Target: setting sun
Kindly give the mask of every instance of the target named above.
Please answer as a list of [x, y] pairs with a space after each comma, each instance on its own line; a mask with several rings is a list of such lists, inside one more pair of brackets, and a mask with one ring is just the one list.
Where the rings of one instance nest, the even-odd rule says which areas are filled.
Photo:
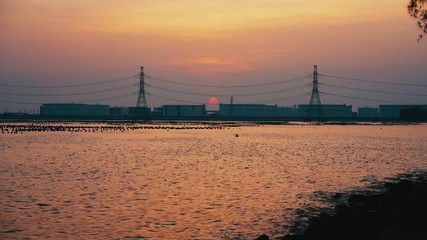
[[218, 105], [219, 104], [219, 100], [215, 97], [211, 97], [210, 99], [209, 97], [208, 104], [211, 105]]
[[427, 18], [427, 0], [304, 0], [173, 0], [168, 1], [150, 0], [0, 0], [0, 239], [48, 238], [54, 239], [306, 239], [314, 236], [318, 239], [368, 239], [388, 235], [402, 239], [426, 236], [426, 231], [427, 193]]

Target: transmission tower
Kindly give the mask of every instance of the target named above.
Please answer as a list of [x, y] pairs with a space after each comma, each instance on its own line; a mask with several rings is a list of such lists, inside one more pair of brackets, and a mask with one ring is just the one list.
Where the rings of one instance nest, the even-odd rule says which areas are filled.
[[312, 88], [312, 92], [309, 105], [321, 105], [321, 102], [319, 94], [318, 85], [318, 78], [317, 65], [314, 65], [313, 77]]
[[147, 108], [147, 103], [145, 95], [145, 89], [144, 72], [144, 68], [142, 65], [140, 68], [140, 85], [138, 99], [136, 105], [136, 107], [142, 107]]

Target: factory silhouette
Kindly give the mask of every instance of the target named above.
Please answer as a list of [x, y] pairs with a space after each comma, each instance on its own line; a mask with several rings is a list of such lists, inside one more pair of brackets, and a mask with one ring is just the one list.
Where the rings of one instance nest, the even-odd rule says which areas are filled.
[[[68, 119], [79, 120], [86, 120], [90, 119], [97, 120], [238, 120], [259, 120], [300, 121], [386, 121], [390, 120], [421, 121], [427, 121], [427, 105], [415, 104], [396, 104], [380, 105], [376, 107], [360, 107], [354, 111], [352, 105], [338, 104], [321, 104], [318, 77], [327, 75], [319, 74], [315, 64], [313, 73], [303, 77], [311, 77], [311, 96], [308, 104], [301, 104], [288, 107], [264, 104], [235, 104], [231, 95], [229, 104], [220, 103], [213, 110], [204, 104], [182, 104], [164, 105], [153, 108], [148, 107], [146, 95], [154, 95], [146, 91], [147, 86], [180, 93], [203, 95], [198, 93], [185, 92], [157, 87], [144, 81], [146, 77], [177, 84], [192, 85], [147, 76], [144, 72], [144, 68], [140, 67], [139, 80], [139, 87], [138, 96], [135, 107], [118, 107], [101, 104], [67, 103], [42, 103], [40, 107], [40, 114], [21, 114], [3, 113], [0, 117], [5, 118], [55, 119], [62, 120]], [[390, 83], [375, 81], [370, 81], [376, 83], [402, 85], [412, 85], [404, 83]], [[389, 92], [366, 89], [359, 90], [397, 94], [396, 92]], [[334, 76], [329, 77], [363, 81], [368, 81]], [[411, 84], [416, 87], [425, 87], [427, 85]], [[283, 81], [294, 81], [302, 78], [296, 78]], [[334, 87], [347, 87], [327, 84]], [[335, 95], [323, 92], [321, 94]], [[242, 85], [256, 87], [256, 85]], [[225, 86], [210, 86], [214, 87], [227, 87]], [[295, 88], [284, 89], [290, 90]]]
[[352, 105], [343, 105], [333, 104], [319, 105], [315, 107], [309, 104], [302, 104], [295, 107], [283, 107], [275, 105], [255, 104], [219, 104], [219, 110], [215, 111], [207, 110], [206, 105], [164, 105], [160, 107], [152, 109], [147, 107], [112, 107], [108, 105], [72, 104], [43, 104], [40, 108], [40, 115], [36, 115], [36, 118], [45, 119], [72, 119], [76, 120], [80, 119], [107, 120], [232, 120], [236, 121], [241, 120], [264, 120], [303, 121], [380, 121], [389, 120], [426, 121], [427, 105], [381, 105], [377, 108], [360, 107], [357, 112], [352, 112]]

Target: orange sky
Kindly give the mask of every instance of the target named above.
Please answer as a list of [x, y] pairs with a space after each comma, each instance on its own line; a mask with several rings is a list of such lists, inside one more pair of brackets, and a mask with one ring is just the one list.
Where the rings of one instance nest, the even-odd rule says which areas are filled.
[[[319, 65], [319, 71], [343, 76], [373, 79], [384, 81], [399, 81], [426, 82], [427, 42], [417, 43], [418, 31], [414, 21], [406, 15], [405, 0], [366, 0], [352, 1], [330, 0], [320, 1], [316, 0], [232, 0], [208, 1], [192, 0], [157, 1], [151, 0], [102, 1], [62, 0], [0, 0], [0, 83], [39, 84], [43, 85], [95, 81], [136, 74], [140, 65], [144, 65], [147, 74], [163, 78], [192, 83], [223, 85], [268, 82], [309, 74], [314, 64]], [[26, 98], [0, 95], [0, 101], [59, 101], [64, 99]], [[332, 103], [372, 105], [376, 102], [324, 97]], [[133, 105], [136, 97], [131, 96], [120, 99], [109, 100], [105, 102], [114, 105]], [[182, 96], [171, 93], [164, 93], [176, 98], [205, 103], [209, 97]], [[308, 96], [287, 101], [277, 102], [280, 106], [308, 102]], [[170, 102], [152, 97], [149, 101], [150, 105], [156, 106]], [[258, 102], [259, 98], [236, 98], [234, 102]], [[401, 101], [426, 102], [424, 98], [405, 99]], [[84, 96], [77, 99], [92, 99], [109, 95]], [[20, 93], [26, 89], [1, 89], [7, 91]], [[218, 89], [203, 90], [214, 95], [220, 93]], [[229, 100], [218, 98], [222, 103]], [[385, 100], [395, 96], [384, 96]], [[67, 101], [78, 101], [68, 97]], [[260, 96], [267, 100], [269, 96]]]

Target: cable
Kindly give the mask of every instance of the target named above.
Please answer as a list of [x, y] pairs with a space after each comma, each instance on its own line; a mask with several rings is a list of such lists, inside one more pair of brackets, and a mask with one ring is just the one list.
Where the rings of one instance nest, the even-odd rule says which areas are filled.
[[151, 96], [154, 96], [155, 97], [164, 99], [173, 101], [182, 102], [194, 104], [201, 104], [203, 103], [190, 101], [185, 100], [181, 100], [172, 98], [164, 97], [158, 95], [152, 94], [146, 91], [145, 93]]
[[28, 94], [12, 93], [0, 92], [0, 94], [4, 95], [21, 96], [29, 96], [33, 97], [35, 96], [39, 97], [52, 96], [65, 96], [84, 95], [93, 94], [107, 92], [123, 89], [136, 86], [137, 83], [133, 83], [133, 84], [124, 86], [106, 89], [94, 91], [85, 92], [75, 93], [54, 94]]
[[409, 103], [393, 101], [383, 100], [376, 99], [364, 98], [350, 96], [346, 96], [337, 94], [333, 94], [325, 92], [319, 92], [325, 95], [333, 96], [338, 97], [354, 99], [369, 101], [383, 102], [386, 103], [409, 104], [413, 105], [415, 103]]
[[[115, 99], [133, 95], [139, 92], [134, 92], [130, 93], [121, 95], [104, 98], [87, 100], [79, 101], [76, 103], [82, 103], [86, 102], [90, 103], [91, 102], [95, 102], [99, 101]], [[45, 103], [37, 102], [29, 102], [11, 101], [6, 101], [0, 100], [0, 103], [20, 104], [36, 105], [49, 104], [66, 104], [64, 103], [57, 103], [59, 102], [51, 103], [53, 102], [49, 103], [43, 102]]]
[[5, 103], [14, 104], [18, 104], [33, 105], [40, 105], [43, 103], [33, 102], [27, 102], [11, 101], [6, 101], [0, 100], [0, 103]]
[[366, 82], [375, 83], [392, 85], [407, 86], [408, 86], [427, 87], [427, 84], [420, 84], [404, 83], [390, 82], [378, 81], [361, 79], [344, 77], [329, 75], [323, 74], [319, 74], [319, 76], [322, 76], [332, 78], [347, 80], [353, 81]]
[[303, 79], [309, 77], [310, 75], [303, 76], [280, 81], [263, 83], [258, 84], [238, 85], [210, 85], [196, 84], [184, 83], [176, 81], [170, 80], [154, 77], [147, 75], [144, 76], [147, 77], [147, 78], [160, 81], [172, 83], [176, 84], [189, 86], [206, 87], [225, 88], [229, 88], [248, 87], [253, 87], [262, 86], [273, 85], [287, 82], [291, 82]]
[[241, 94], [212, 94], [198, 93], [190, 92], [175, 90], [170, 89], [156, 86], [154, 86], [150, 84], [145, 84], [149, 87], [167, 91], [172, 92], [187, 94], [191, 95], [206, 96], [211, 96], [213, 95], [222, 97], [235, 96], [253, 96], [269, 94], [279, 93], [287, 91], [292, 90], [303, 88], [307, 86], [307, 84], [290, 88], [278, 90], [274, 91], [257, 93]]
[[272, 100], [266, 101], [262, 101], [258, 103], [266, 103], [279, 102], [285, 100], [292, 99], [304, 96], [307, 96], [307, 93], [303, 93], [305, 94], [302, 94], [291, 96], [286, 97]]
[[62, 88], [73, 87], [88, 86], [102, 84], [121, 81], [127, 80], [133, 78], [134, 78], [138, 75], [133, 75], [131, 76], [130, 76], [114, 79], [109, 80], [101, 81], [87, 83], [68, 85], [59, 85], [47, 86], [27, 85], [17, 85], [4, 83], [0, 83], [0, 86], [6, 87], [23, 88]]
[[348, 89], [361, 91], [372, 92], [380, 93], [393, 94], [400, 95], [417, 96], [427, 96], [427, 94], [416, 94], [404, 93], [392, 92], [377, 90], [364, 89], [360, 88], [348, 87], [337, 85], [322, 83], [318, 83], [325, 86], [329, 86], [337, 88]]
[[82, 102], [88, 102], [88, 103], [101, 101], [108, 100], [116, 99], [126, 97], [137, 94], [139, 92], [137, 91], [135, 92], [133, 92], [129, 94], [125, 94], [112, 97], [103, 98], [95, 99], [84, 101]]

